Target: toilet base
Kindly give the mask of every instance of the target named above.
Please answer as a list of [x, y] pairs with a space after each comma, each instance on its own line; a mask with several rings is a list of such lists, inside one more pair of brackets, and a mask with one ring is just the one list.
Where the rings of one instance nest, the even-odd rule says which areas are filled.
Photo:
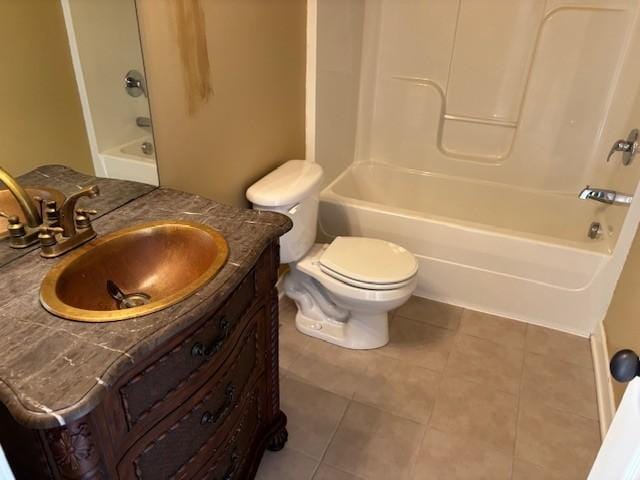
[[327, 275], [318, 266], [318, 260], [327, 245], [317, 244], [300, 261], [290, 264], [291, 269], [284, 279], [283, 286], [285, 294], [295, 302], [298, 309], [296, 317], [296, 327], [301, 333], [350, 349], [373, 349], [385, 346], [389, 341], [389, 320], [388, 312], [398, 307], [407, 301], [413, 292], [417, 282], [416, 278], [408, 284], [392, 290], [372, 290], [354, 287]]
[[351, 310], [342, 305], [338, 305], [323, 287], [311, 277], [299, 271], [294, 266], [283, 282], [286, 295], [294, 301], [298, 309], [296, 317], [296, 327], [302, 333], [350, 349], [371, 349], [380, 348], [389, 342], [388, 311], [364, 312], [359, 309]]
[[353, 312], [346, 322], [338, 321], [326, 318], [318, 320], [305, 315], [299, 310], [295, 317], [296, 327], [301, 333], [350, 349], [373, 349], [385, 346], [389, 342], [388, 313], [374, 314], [358, 314]]

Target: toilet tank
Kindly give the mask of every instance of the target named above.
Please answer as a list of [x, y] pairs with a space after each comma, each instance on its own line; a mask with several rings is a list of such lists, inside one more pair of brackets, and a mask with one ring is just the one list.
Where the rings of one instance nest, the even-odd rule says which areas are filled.
[[309, 250], [314, 243], [316, 238], [320, 183], [323, 175], [322, 167], [314, 162], [303, 160], [290, 160], [279, 167], [252, 185], [246, 192], [246, 197], [252, 204], [254, 209], [279, 212], [290, 217], [293, 223], [293, 228], [280, 238], [280, 253], [281, 263], [288, 263], [300, 260]]

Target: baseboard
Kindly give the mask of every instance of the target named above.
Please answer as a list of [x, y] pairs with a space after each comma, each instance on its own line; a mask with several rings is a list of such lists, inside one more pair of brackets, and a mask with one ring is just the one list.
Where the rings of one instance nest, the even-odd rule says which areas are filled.
[[603, 439], [611, 423], [616, 410], [612, 384], [612, 379], [609, 370], [609, 355], [607, 346], [606, 333], [602, 321], [596, 331], [590, 338], [592, 357], [593, 361], [596, 385], [596, 389], [601, 436]]
[[553, 330], [587, 339], [591, 336], [589, 333], [581, 330], [580, 331], [541, 321], [532, 320], [531, 318], [524, 318], [505, 312], [487, 308], [480, 305], [457, 301], [448, 297], [426, 294], [421, 291], [415, 291], [414, 296], [447, 304], [478, 312], [501, 317], [520, 322]]

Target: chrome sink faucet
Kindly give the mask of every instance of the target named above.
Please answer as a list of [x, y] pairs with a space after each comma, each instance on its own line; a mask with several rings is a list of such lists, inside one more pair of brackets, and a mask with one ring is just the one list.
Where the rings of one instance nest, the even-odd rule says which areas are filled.
[[627, 205], [631, 204], [633, 197], [632, 195], [623, 194], [612, 190], [603, 189], [592, 187], [588, 185], [579, 193], [579, 198], [585, 200], [594, 200], [604, 204]]

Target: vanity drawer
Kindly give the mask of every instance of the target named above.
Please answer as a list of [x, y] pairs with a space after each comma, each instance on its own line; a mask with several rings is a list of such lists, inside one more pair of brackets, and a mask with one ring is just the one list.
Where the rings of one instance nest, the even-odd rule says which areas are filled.
[[157, 425], [130, 449], [120, 463], [118, 470], [120, 478], [156, 479], [165, 478], [190, 478], [217, 450], [217, 446], [229, 426], [236, 423], [241, 410], [240, 405], [246, 403], [248, 386], [254, 384], [257, 377], [262, 371], [263, 351], [262, 344], [264, 340], [263, 320], [265, 309], [261, 309], [252, 320], [230, 361], [224, 365], [219, 374], [214, 376], [185, 403]]
[[241, 283], [224, 305], [199, 328], [177, 345], [159, 358], [119, 388], [119, 393], [124, 410], [128, 431], [162, 406], [169, 404], [189, 382], [206, 370], [213, 372], [227, 356], [224, 351], [242, 318], [251, 305], [255, 297], [255, 283], [254, 272], [251, 272]]
[[247, 467], [246, 460], [251, 459], [250, 450], [255, 443], [262, 424], [262, 404], [259, 390], [251, 395], [248, 399], [239, 420], [234, 426], [226, 440], [218, 449], [219, 453], [213, 462], [207, 465], [203, 469], [196, 477], [205, 480], [241, 480]]

